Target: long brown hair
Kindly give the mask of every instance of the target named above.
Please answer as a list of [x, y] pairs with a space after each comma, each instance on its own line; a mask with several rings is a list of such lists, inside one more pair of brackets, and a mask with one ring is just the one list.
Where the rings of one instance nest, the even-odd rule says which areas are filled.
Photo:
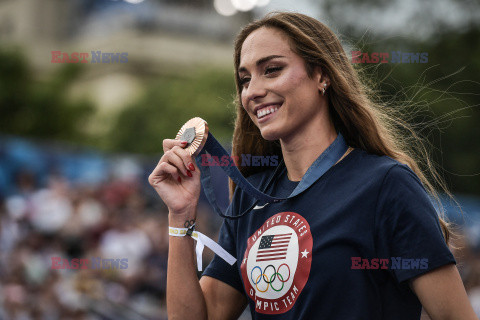
[[[281, 12], [270, 14], [260, 20], [255, 21], [244, 27], [236, 38], [234, 56], [236, 91], [236, 117], [232, 145], [232, 156], [239, 157], [243, 154], [270, 155], [282, 156], [279, 141], [268, 141], [262, 138], [259, 130], [241, 105], [240, 95], [242, 89], [239, 79], [238, 71], [242, 46], [246, 38], [254, 31], [262, 27], [279, 29], [288, 36], [292, 50], [305, 60], [307, 73], [311, 76], [315, 67], [319, 67], [331, 79], [327, 94], [330, 115], [337, 131], [341, 132], [349, 146], [362, 149], [369, 153], [381, 156], [386, 155], [408, 166], [412, 169], [435, 200], [441, 212], [440, 223], [447, 243], [450, 235], [448, 224], [443, 218], [443, 212], [440, 200], [432, 182], [451, 196], [443, 180], [436, 171], [422, 140], [406, 122], [401, 119], [398, 108], [392, 108], [380, 103], [371, 87], [360, 81], [360, 75], [350, 62], [337, 36], [325, 25], [313, 18], [302, 14]], [[238, 166], [245, 177], [262, 170], [262, 167], [246, 166]], [[230, 198], [236, 186], [230, 179]]]

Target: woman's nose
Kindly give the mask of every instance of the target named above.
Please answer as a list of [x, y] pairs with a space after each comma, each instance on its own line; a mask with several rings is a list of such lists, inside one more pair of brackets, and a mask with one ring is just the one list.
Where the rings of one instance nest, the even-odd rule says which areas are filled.
[[257, 99], [265, 96], [267, 92], [263, 82], [259, 79], [254, 79], [252, 78], [249, 83], [247, 88], [243, 90], [246, 90], [245, 94], [248, 101], [252, 100], [253, 101]]

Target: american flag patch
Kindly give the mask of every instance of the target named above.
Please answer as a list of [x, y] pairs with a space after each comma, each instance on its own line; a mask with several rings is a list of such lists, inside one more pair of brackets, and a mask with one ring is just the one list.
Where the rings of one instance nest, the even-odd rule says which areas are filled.
[[270, 235], [262, 236], [256, 258], [256, 262], [264, 261], [279, 260], [286, 259], [287, 251], [291, 236], [291, 233], [288, 234], [284, 234]]

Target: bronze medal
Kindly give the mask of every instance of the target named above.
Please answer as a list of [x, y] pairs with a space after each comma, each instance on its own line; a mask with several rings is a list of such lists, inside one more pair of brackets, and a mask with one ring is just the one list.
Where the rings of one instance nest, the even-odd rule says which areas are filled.
[[185, 141], [187, 141], [187, 145], [185, 148], [189, 153], [190, 155], [195, 157], [202, 149], [208, 137], [208, 125], [206, 121], [198, 117], [195, 117], [186, 122], [181, 128], [177, 134], [175, 139]]

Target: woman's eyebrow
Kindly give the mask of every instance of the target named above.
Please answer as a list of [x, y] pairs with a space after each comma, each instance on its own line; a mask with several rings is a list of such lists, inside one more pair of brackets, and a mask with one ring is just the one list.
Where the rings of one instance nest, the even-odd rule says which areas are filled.
[[[256, 66], [259, 66], [268, 61], [277, 58], [284, 58], [284, 56], [278, 55], [271, 55], [262, 58], [258, 60], [257, 59]], [[240, 67], [238, 70], [238, 73], [242, 72], [246, 72], [248, 70], [244, 67]]]

